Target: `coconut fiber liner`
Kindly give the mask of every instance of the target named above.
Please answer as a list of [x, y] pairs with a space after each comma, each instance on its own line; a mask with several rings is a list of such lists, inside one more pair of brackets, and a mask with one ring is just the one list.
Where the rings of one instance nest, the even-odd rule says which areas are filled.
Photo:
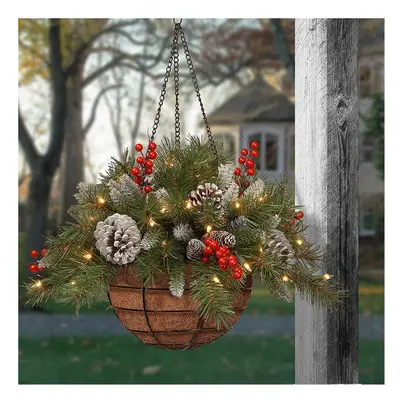
[[109, 283], [109, 298], [111, 306], [125, 328], [140, 339], [143, 343], [167, 349], [179, 349], [183, 350], [200, 347], [214, 341], [232, 328], [240, 317], [246, 307], [251, 295], [252, 281], [251, 275], [248, 275], [245, 286], [241, 293], [233, 294], [233, 305], [235, 313], [228, 321], [229, 328], [222, 327], [218, 331], [215, 321], [210, 318], [206, 323], [199, 315], [196, 310], [196, 303], [192, 300], [189, 285], [189, 266], [185, 271], [185, 289], [181, 298], [174, 297], [170, 292], [167, 278], [158, 282], [152, 286], [142, 287], [142, 283], [135, 273], [133, 268], [124, 267], [119, 270], [115, 279]]

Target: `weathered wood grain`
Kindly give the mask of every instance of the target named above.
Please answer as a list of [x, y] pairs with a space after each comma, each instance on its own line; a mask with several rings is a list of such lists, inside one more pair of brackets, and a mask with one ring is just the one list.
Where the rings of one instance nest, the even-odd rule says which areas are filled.
[[296, 374], [296, 384], [311, 384], [358, 383], [358, 172], [359, 154], [358, 123], [358, 19], [297, 19], [295, 29], [296, 50], [295, 55], [296, 137], [295, 141], [296, 155], [295, 169], [296, 177], [296, 203], [305, 205], [305, 224], [309, 226], [309, 238], [322, 247], [325, 256], [320, 271], [330, 273], [339, 281], [342, 288], [348, 291], [348, 296], [336, 311], [319, 310], [296, 295], [296, 350], [295, 354]]

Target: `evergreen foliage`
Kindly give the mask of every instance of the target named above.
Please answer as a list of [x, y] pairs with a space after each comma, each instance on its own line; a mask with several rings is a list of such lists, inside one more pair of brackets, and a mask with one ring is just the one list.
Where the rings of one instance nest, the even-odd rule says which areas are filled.
[[[49, 299], [75, 304], [77, 313], [80, 307], [87, 306], [107, 297], [108, 281], [114, 277], [120, 266], [109, 263], [99, 253], [95, 246], [94, 232], [98, 223], [114, 213], [125, 214], [135, 220], [142, 236], [141, 249], [136, 259], [129, 267], [134, 269], [146, 286], [167, 275], [172, 293], [178, 296], [183, 288], [185, 266], [190, 263], [190, 287], [193, 299], [198, 303], [198, 311], [205, 319], [212, 318], [222, 327], [233, 313], [232, 296], [244, 288], [249, 266], [253, 275], [260, 274], [261, 280], [273, 294], [286, 301], [292, 301], [288, 287], [293, 284], [304, 297], [312, 299], [316, 304], [332, 306], [338, 303], [343, 295], [332, 280], [324, 280], [322, 275], [316, 275], [321, 254], [314, 244], [307, 241], [304, 232], [306, 228], [300, 220], [293, 224], [293, 195], [288, 186], [286, 180], [270, 183], [260, 176], [251, 177], [251, 184], [241, 197], [233, 175], [234, 165], [229, 166], [229, 156], [219, 147], [217, 157], [209, 143], [203, 143], [197, 138], [191, 137], [186, 145], [178, 148], [169, 140], [165, 139], [157, 149], [158, 156], [154, 164], [153, 192], [147, 194], [136, 189], [130, 172], [135, 162], [135, 158], [126, 151], [122, 160], [112, 159], [99, 184], [79, 184], [77, 197], [78, 203], [68, 211], [76, 222], [61, 228], [56, 236], [47, 238], [46, 270], [39, 273], [41, 279], [28, 285], [29, 301], [36, 305]], [[208, 224], [215, 230], [227, 231], [236, 237], [236, 245], [230, 252], [236, 256], [243, 273], [241, 279], [235, 279], [230, 271], [221, 270], [216, 259], [211, 257], [209, 263], [186, 259], [186, 249], [188, 240], [193, 237], [201, 240], [206, 234]], [[223, 211], [206, 205], [200, 210], [188, 205], [189, 193], [200, 185], [220, 182], [224, 185]], [[290, 265], [281, 257], [271, 251], [268, 238], [273, 229], [277, 229], [283, 233], [294, 250], [296, 262]], [[227, 171], [228, 167], [232, 172], [231, 177]]]

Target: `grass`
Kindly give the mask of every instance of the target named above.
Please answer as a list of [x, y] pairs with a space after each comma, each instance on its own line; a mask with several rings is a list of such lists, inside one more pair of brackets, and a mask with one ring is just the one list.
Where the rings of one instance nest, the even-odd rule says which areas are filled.
[[[226, 336], [213, 343], [202, 348], [186, 351], [170, 351], [142, 345], [140, 341], [134, 337], [74, 338], [57, 338], [49, 340], [19, 339], [19, 383], [24, 384], [152, 384], [170, 383], [181, 384], [231, 384], [235, 383], [248, 384], [294, 384], [294, 338], [274, 338]], [[370, 384], [384, 384], [384, 363], [383, 342], [360, 340], [359, 366], [361, 383]]]
[[[267, 289], [257, 282], [252, 291], [252, 296], [250, 301], [246, 310], [246, 315], [268, 314], [275, 315], [294, 315], [294, 303], [287, 303], [271, 295]], [[370, 278], [361, 278], [359, 292], [359, 307], [360, 315], [384, 315], [384, 292], [383, 281]], [[68, 305], [53, 302], [49, 302], [43, 305], [43, 309], [49, 313], [74, 313], [73, 307]], [[113, 311], [108, 308], [108, 302], [98, 303], [89, 309], [83, 309], [79, 312], [86, 313], [108, 313]], [[20, 233], [19, 240], [19, 259], [23, 260], [24, 235]], [[22, 285], [22, 279], [23, 275], [20, 269], [20, 279], [19, 284]], [[19, 268], [27, 268], [21, 262]], [[23, 296], [20, 300], [22, 305], [24, 302]]]

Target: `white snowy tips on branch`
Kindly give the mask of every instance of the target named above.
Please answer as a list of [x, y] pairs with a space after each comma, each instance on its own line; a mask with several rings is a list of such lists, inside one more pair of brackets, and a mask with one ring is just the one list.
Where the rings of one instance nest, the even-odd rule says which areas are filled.
[[220, 164], [218, 168], [218, 186], [222, 189], [223, 189], [227, 188], [230, 184], [234, 182], [234, 177], [233, 172], [235, 167], [233, 163], [228, 163], [226, 164]]
[[122, 205], [127, 203], [132, 200], [132, 197], [138, 196], [142, 195], [137, 184], [133, 180], [131, 177], [125, 174], [120, 177], [119, 181], [111, 180], [107, 183], [110, 189], [110, 196], [111, 200], [114, 205]]

